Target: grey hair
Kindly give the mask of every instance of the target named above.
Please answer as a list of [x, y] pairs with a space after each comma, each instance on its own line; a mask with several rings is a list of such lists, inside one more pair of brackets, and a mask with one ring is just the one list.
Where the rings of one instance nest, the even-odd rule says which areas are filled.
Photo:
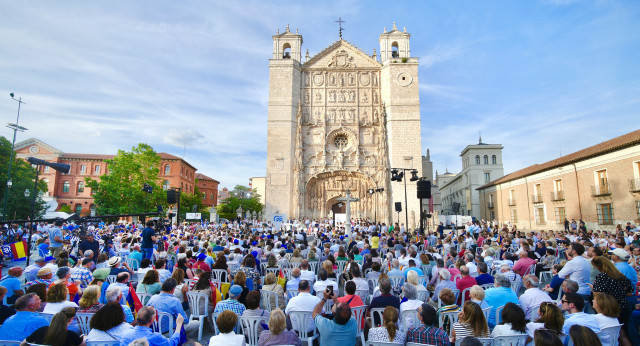
[[410, 300], [415, 300], [417, 296], [417, 290], [415, 286], [411, 285], [404, 285], [403, 288], [403, 292], [405, 297]]
[[502, 264], [500, 268], [501, 270], [508, 269], [506, 270], [511, 270], [511, 267], [507, 264]]
[[524, 282], [527, 283], [533, 287], [539, 287], [539, 279], [536, 277], [532, 275], [528, 275], [524, 278]]
[[56, 275], [59, 277], [57, 278], [62, 278], [66, 277], [68, 273], [69, 273], [71, 269], [70, 268], [65, 266], [66, 267], [61, 267], [57, 270]]
[[446, 269], [441, 269], [438, 273], [438, 274], [442, 279], [446, 281], [450, 279], [451, 277], [451, 273]]
[[564, 285], [568, 289], [564, 292], [572, 292], [574, 293], [578, 291], [579, 287], [578, 283], [576, 281], [568, 279], [565, 279], [563, 283]]
[[139, 338], [141, 339], [137, 339], [130, 343], [129, 346], [149, 346], [149, 342], [144, 338]]
[[395, 268], [399, 268], [399, 264], [400, 265], [398, 260], [396, 259], [395, 258], [392, 262], [392, 266]]
[[107, 289], [106, 294], [106, 298], [107, 302], [116, 302], [118, 298], [122, 292], [120, 288], [116, 286], [109, 286]]
[[502, 274], [496, 274], [494, 277], [494, 281], [501, 287], [506, 287], [510, 288], [511, 286], [511, 280], [506, 276]]

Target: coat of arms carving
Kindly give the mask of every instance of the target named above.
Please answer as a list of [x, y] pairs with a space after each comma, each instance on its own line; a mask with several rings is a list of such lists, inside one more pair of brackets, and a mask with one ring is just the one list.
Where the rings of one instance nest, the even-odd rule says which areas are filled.
[[328, 67], [344, 68], [347, 67], [355, 67], [355, 64], [353, 62], [353, 57], [350, 57], [346, 51], [347, 50], [340, 50], [335, 54], [331, 60], [328, 65]]

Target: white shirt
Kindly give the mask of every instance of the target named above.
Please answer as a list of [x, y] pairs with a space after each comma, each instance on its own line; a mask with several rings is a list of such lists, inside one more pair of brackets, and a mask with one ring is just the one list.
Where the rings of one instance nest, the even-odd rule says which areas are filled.
[[579, 286], [577, 293], [583, 295], [589, 295], [591, 291], [590, 287], [586, 284], [590, 282], [591, 267], [588, 261], [581, 256], [577, 256], [566, 263], [562, 270], [558, 273], [558, 277], [562, 279], [570, 279], [577, 282]]
[[47, 303], [44, 308], [43, 313], [48, 314], [55, 314], [59, 312], [64, 308], [67, 307], [71, 307], [78, 308], [78, 306], [75, 302], [66, 301], [55, 303]]
[[512, 324], [510, 323], [506, 323], [501, 325], [496, 325], [494, 329], [491, 334], [491, 337], [508, 336], [521, 334], [521, 333], [512, 329]]
[[324, 280], [326, 281], [318, 280], [320, 281], [316, 281], [313, 285], [313, 288], [315, 292], [323, 292], [326, 288], [327, 286], [331, 285], [333, 288], [334, 292], [338, 292], [339, 288], [337, 282], [330, 280]]
[[[400, 304], [400, 319], [404, 311], [416, 310], [424, 303], [422, 301], [416, 299], [412, 300], [408, 300], [405, 302]], [[407, 320], [401, 320], [402, 326], [406, 326], [407, 329], [413, 327], [420, 327], [420, 320], [415, 320], [411, 317], [407, 317]]]
[[469, 274], [472, 275], [470, 274], [476, 273], [477, 275], [477, 265], [475, 263], [471, 262], [467, 263], [466, 262], [466, 267], [467, 266], [469, 270]]
[[525, 318], [530, 321], [532, 311], [538, 308], [542, 302], [551, 302], [553, 301], [547, 293], [538, 288], [535, 287], [527, 289], [519, 298], [519, 301], [521, 306], [525, 313]]
[[301, 274], [300, 276], [301, 280], [307, 280], [312, 287], [314, 284], [315, 279], [315, 275], [312, 271], [306, 270], [301, 270]]
[[[321, 300], [319, 297], [314, 296], [307, 292], [300, 292], [297, 296], [290, 299], [285, 309], [285, 312], [288, 316], [291, 311], [303, 311], [312, 312], [315, 307]], [[310, 317], [307, 323], [308, 331], [312, 331], [315, 327], [315, 324], [312, 318]]]
[[221, 333], [218, 335], [211, 337], [208, 346], [246, 346], [244, 335], [240, 334], [241, 335], [237, 335], [231, 331], [230, 333]]
[[[620, 324], [617, 318], [611, 317], [606, 316], [600, 313], [593, 316], [595, 317], [595, 318], [598, 323], [601, 330], [608, 327], [617, 326]], [[610, 341], [609, 342], [609, 337], [603, 337], [601, 340], [603, 344], [604, 345], [608, 345]]]
[[369, 286], [368, 281], [362, 278], [355, 278], [352, 280], [356, 285], [356, 290], [366, 290], [368, 293], [369, 289]]

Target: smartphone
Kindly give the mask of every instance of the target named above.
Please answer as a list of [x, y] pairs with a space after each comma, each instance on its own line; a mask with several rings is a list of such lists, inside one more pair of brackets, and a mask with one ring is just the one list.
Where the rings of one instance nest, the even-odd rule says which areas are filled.
[[328, 285], [330, 286], [327, 286], [327, 288], [330, 292], [330, 295], [333, 296], [334, 294], [333, 290], [333, 286], [332, 285]]

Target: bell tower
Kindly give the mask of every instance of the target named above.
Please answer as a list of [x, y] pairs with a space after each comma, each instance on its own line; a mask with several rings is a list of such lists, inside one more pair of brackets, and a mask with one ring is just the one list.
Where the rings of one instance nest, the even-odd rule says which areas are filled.
[[278, 29], [277, 35], [273, 35], [273, 59], [291, 59], [297, 61], [299, 64], [301, 61], [301, 46], [303, 42], [302, 37], [296, 30], [295, 34], [290, 32], [289, 25], [287, 25], [284, 33], [280, 34]]
[[410, 48], [409, 44], [410, 35], [404, 27], [404, 31], [398, 31], [395, 21], [393, 24], [392, 31], [387, 32], [385, 27], [383, 34], [381, 34], [379, 39], [381, 59], [383, 63], [388, 60], [394, 58], [410, 58]]

